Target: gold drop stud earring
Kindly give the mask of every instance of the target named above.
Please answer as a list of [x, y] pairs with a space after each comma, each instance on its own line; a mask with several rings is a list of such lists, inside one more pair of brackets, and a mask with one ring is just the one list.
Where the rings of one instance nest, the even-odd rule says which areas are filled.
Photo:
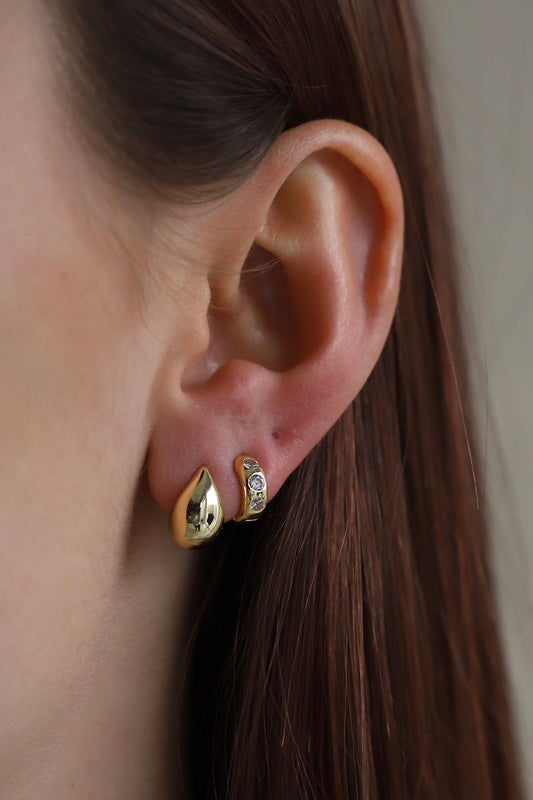
[[[178, 498], [169, 519], [169, 527], [176, 542], [184, 548], [197, 548], [215, 537], [223, 523], [224, 517], [221, 500], [213, 479], [206, 466], [202, 466], [195, 473]], [[234, 517], [234, 521], [252, 521], [261, 516], [268, 502], [267, 485], [264, 473], [256, 459], [245, 455], [239, 455], [234, 462], [234, 468], [241, 486], [241, 506], [238, 514]]]

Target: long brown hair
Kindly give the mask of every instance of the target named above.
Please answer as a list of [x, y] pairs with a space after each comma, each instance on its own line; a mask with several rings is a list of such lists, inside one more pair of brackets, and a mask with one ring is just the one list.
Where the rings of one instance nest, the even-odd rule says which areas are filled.
[[457, 258], [421, 38], [410, 0], [93, 0], [47, 0], [54, 8], [63, 58], [57, 70], [82, 133], [112, 175], [155, 196], [188, 202], [228, 192], [256, 168], [279, 133], [306, 120], [331, 117], [344, 119], [369, 130], [389, 151], [402, 182], [406, 214], [404, 271], [398, 309], [386, 348], [362, 393], [282, 488], [253, 533], [228, 524], [224, 536], [206, 554], [202, 596], [206, 598], [191, 654], [188, 704], [191, 796], [198, 798], [314, 798], [514, 800], [521, 797], [496, 623], [485, 527], [475, 494], [476, 452], [464, 356]]

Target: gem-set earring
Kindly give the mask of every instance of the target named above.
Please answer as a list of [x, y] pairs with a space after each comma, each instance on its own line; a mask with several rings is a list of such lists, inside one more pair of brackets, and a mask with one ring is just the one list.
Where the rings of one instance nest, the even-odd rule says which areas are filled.
[[234, 518], [235, 521], [252, 521], [258, 518], [262, 514], [266, 507], [268, 500], [266, 479], [263, 471], [257, 461], [251, 457], [247, 456], [238, 456], [234, 462], [234, 468], [239, 480], [242, 489], [241, 506], [239, 513]]
[[[206, 466], [201, 466], [195, 473], [178, 498], [169, 519], [169, 527], [176, 542], [184, 548], [193, 548], [201, 546], [215, 537], [224, 520], [223, 508], [219, 494], [212, 477]], [[246, 455], [239, 455], [234, 462], [234, 468], [241, 486], [241, 506], [238, 514], [234, 517], [234, 521], [252, 521], [261, 516], [268, 502], [267, 483], [264, 473], [256, 459]]]

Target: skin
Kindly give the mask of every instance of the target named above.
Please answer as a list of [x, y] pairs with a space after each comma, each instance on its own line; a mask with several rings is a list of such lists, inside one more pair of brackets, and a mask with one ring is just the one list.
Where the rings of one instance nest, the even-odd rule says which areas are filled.
[[[3, 388], [0, 406], [2, 496], [0, 524], [0, 629], [4, 656], [0, 661], [1, 712], [0, 781], [3, 797], [53, 796], [106, 797], [147, 796], [146, 784], [128, 767], [117, 770], [116, 763], [151, 763], [149, 790], [157, 797], [172, 778], [166, 760], [174, 703], [155, 697], [167, 686], [169, 694], [179, 670], [179, 620], [157, 615], [160, 606], [181, 608], [189, 574], [188, 557], [164, 535], [145, 536], [142, 572], [135, 569], [136, 528], [141, 522], [159, 532], [165, 519], [138, 486], [149, 433], [150, 392], [163, 347], [161, 339], [170, 298], [185, 298], [195, 291], [159, 292], [157, 321], [151, 312], [157, 296], [147, 281], [140, 283], [124, 243], [147, 261], [151, 254], [152, 234], [136, 210], [124, 208], [95, 177], [85, 156], [65, 137], [49, 84], [45, 43], [29, 15], [15, 5], [0, 15], [0, 97], [11, 113], [0, 115], [0, 239], [1, 243], [0, 381]], [[191, 303], [178, 302], [179, 336], [186, 343]], [[104, 786], [121, 780], [123, 788], [102, 793], [95, 784], [95, 764]], [[141, 502], [133, 528], [130, 517], [137, 492]], [[176, 644], [160, 658], [154, 657], [168, 640]], [[131, 222], [139, 223], [139, 234], [132, 235]], [[99, 746], [95, 737], [105, 738], [106, 747]]]
[[[359, 391], [380, 354], [395, 310], [401, 261], [403, 214], [398, 180], [386, 153], [365, 133], [346, 123], [322, 121], [283, 135], [257, 174], [225, 201], [194, 208], [155, 208], [114, 190], [75, 136], [55, 91], [50, 66], [54, 50], [45, 15], [30, 2], [7, 2], [0, 11], [0, 237], [0, 438], [0, 626], [3, 656], [0, 660], [0, 796], [12, 798], [164, 798], [183, 791], [176, 756], [180, 745], [175, 732], [185, 644], [192, 621], [187, 613], [197, 562], [196, 553], [179, 549], [168, 535], [166, 518], [180, 491], [200, 464], [209, 463], [229, 518], [239, 510], [239, 488], [230, 466], [235, 456], [246, 451], [259, 459], [267, 474], [271, 496]], [[274, 272], [240, 284], [241, 271], [275, 255], [283, 266], [283, 280]], [[246, 257], [255, 241], [263, 250]], [[356, 359], [352, 370], [342, 368], [348, 358]]]

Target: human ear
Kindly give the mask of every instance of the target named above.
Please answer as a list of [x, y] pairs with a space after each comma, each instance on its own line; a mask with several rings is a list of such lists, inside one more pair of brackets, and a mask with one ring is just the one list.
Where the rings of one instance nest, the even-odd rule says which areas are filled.
[[369, 133], [347, 122], [318, 119], [283, 133], [250, 179], [198, 217], [196, 235], [207, 240], [205, 257], [212, 266], [209, 272], [211, 303], [199, 321], [209, 332], [207, 348], [181, 371], [178, 387], [174, 370], [167, 371], [173, 378], [158, 383], [153, 430], [147, 458], [148, 477], [154, 498], [169, 513], [182, 489], [200, 465], [206, 465], [214, 478], [228, 520], [239, 512], [240, 489], [232, 467], [235, 457], [245, 452], [258, 460], [267, 478], [270, 498], [345, 410], [363, 386], [378, 359], [388, 335], [397, 302], [403, 249], [403, 202], [397, 173], [386, 151]]

